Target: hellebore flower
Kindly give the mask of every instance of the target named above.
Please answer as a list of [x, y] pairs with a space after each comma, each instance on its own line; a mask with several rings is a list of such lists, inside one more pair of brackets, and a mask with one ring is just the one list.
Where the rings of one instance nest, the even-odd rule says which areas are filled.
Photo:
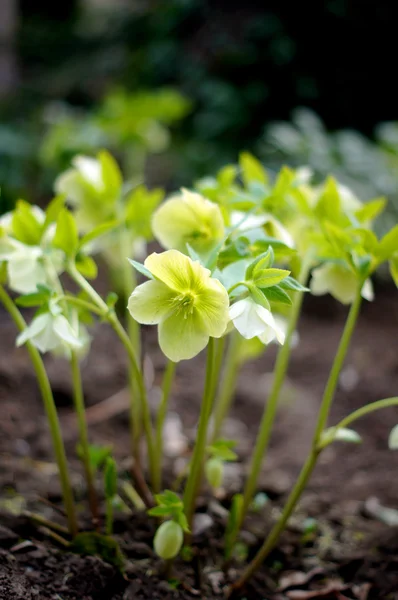
[[76, 208], [75, 217], [78, 224], [79, 230], [86, 231], [114, 217], [114, 206], [120, 194], [122, 183], [120, 173], [116, 164], [110, 155], [105, 152], [101, 152], [96, 159], [86, 156], [77, 156], [72, 160], [73, 167], [60, 175], [55, 182], [55, 189], [56, 193], [65, 195], [70, 202]]
[[[318, 267], [312, 271], [312, 276], [310, 284], [310, 290], [313, 295], [323, 295], [329, 293], [336, 299], [344, 304], [350, 304], [355, 300], [358, 284], [358, 280], [354, 272], [343, 265], [332, 263], [328, 263]], [[365, 281], [361, 294], [368, 302], [374, 299], [373, 287], [370, 279]]]
[[238, 301], [232, 305], [229, 311], [230, 318], [233, 322], [235, 327], [244, 338], [249, 339], [258, 336], [264, 344], [268, 344], [276, 338], [279, 343], [283, 345], [285, 338], [285, 333], [277, 324], [271, 312], [261, 305], [256, 303], [253, 298], [248, 297]]
[[33, 318], [32, 322], [18, 335], [16, 342], [17, 348], [29, 341], [42, 353], [50, 351], [66, 353], [70, 350], [81, 350], [88, 342], [86, 333], [82, 331], [74, 330], [68, 320], [63, 314], [59, 305], [54, 302], [50, 302], [49, 307], [49, 311], [41, 314]]
[[266, 213], [261, 215], [250, 215], [246, 216], [244, 212], [236, 211], [231, 213], [231, 224], [233, 227], [237, 226], [240, 231], [245, 231], [256, 228], [262, 228], [266, 234], [271, 237], [281, 241], [287, 246], [293, 248], [295, 246], [293, 238], [284, 226], [274, 217], [270, 214]]
[[227, 291], [218, 280], [211, 278], [210, 271], [177, 250], [169, 250], [160, 254], [154, 253], [146, 258], [144, 265], [155, 278], [136, 287], [129, 299], [128, 308], [133, 318], [141, 324], [158, 325], [159, 343], [162, 350], [169, 359], [176, 362], [194, 357], [207, 345], [210, 337], [220, 338], [227, 328], [229, 299]]
[[41, 260], [43, 256], [43, 252], [41, 248], [37, 246], [30, 246], [23, 244], [12, 238], [5, 237], [0, 239], [0, 260], [7, 263], [8, 282], [10, 289], [18, 293], [25, 294], [33, 293], [37, 291], [37, 285], [43, 285], [47, 283], [47, 275]]
[[174, 248], [182, 252], [187, 253], [187, 243], [199, 254], [206, 254], [224, 239], [224, 222], [220, 208], [214, 203], [199, 194], [183, 189], [181, 195], [172, 196], [157, 209], [152, 218], [152, 227], [154, 235], [163, 247], [167, 249]]

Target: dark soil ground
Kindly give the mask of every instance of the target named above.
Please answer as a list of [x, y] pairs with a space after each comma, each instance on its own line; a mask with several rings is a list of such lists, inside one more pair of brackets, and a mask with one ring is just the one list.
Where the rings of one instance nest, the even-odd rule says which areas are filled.
[[[52, 519], [61, 519], [46, 501], [60, 506], [60, 494], [47, 427], [36, 384], [25, 349], [14, 349], [15, 331], [6, 314], [0, 311], [0, 599], [102, 600], [222, 598], [225, 582], [221, 570], [225, 508], [232, 493], [241, 489], [247, 461], [266, 399], [276, 347], [246, 367], [242, 374], [232, 414], [226, 425], [225, 436], [237, 439], [240, 462], [228, 466], [224, 492], [215, 500], [204, 490], [194, 541], [196, 553], [191, 562], [177, 561], [175, 574], [179, 582], [176, 590], [158, 575], [160, 566], [152, 553], [153, 522], [141, 513], [121, 512], [116, 519], [115, 532], [128, 562], [124, 576], [98, 558], [66, 553], [20, 513], [26, 507]], [[334, 444], [324, 452], [289, 528], [257, 577], [253, 579], [241, 597], [249, 599], [300, 600], [324, 598], [367, 600], [378, 598], [398, 599], [398, 512], [398, 454], [387, 450], [387, 438], [392, 426], [398, 422], [398, 410], [390, 409], [365, 418], [355, 427], [364, 440], [361, 446]], [[260, 489], [270, 497], [263, 510], [248, 519], [242, 539], [251, 557], [276, 516], [306, 455], [323, 387], [344, 321], [345, 311], [329, 299], [308, 299], [300, 328], [300, 343], [294, 352], [269, 455], [260, 480]], [[366, 403], [398, 393], [398, 296], [391, 290], [380, 290], [375, 304], [365, 304], [342, 377], [331, 418], [331, 423]], [[110, 329], [98, 325], [94, 333], [93, 351], [82, 365], [92, 443], [112, 443], [121, 473], [128, 471], [129, 438], [125, 394], [125, 358]], [[203, 360], [201, 355], [197, 360], [179, 365], [173, 392], [166, 444], [168, 477], [179, 472], [188, 454], [187, 447], [194, 436], [201, 395]], [[75, 459], [76, 427], [73, 417], [68, 365], [49, 356], [46, 360], [60, 414], [73, 471], [73, 478], [84, 527], [84, 486], [80, 466]], [[147, 371], [154, 381], [150, 396], [155, 414], [163, 362], [161, 355], [155, 351]], [[153, 348], [154, 331], [144, 330], [144, 347]], [[237, 558], [229, 574], [233, 577], [243, 567]]]

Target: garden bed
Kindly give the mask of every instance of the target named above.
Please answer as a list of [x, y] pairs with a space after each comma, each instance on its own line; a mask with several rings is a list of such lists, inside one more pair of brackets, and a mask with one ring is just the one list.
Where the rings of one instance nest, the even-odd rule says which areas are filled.
[[[215, 502], [208, 493], [201, 498], [200, 511], [210, 518], [200, 520], [209, 527], [195, 537], [198, 553], [189, 564], [177, 560], [174, 575], [181, 582], [177, 592], [155, 573], [158, 563], [151, 549], [155, 521], [141, 514], [122, 514], [116, 519], [115, 531], [128, 561], [125, 577], [97, 558], [65, 554], [25, 518], [8, 516], [6, 509], [16, 510], [22, 494], [26, 499], [28, 508], [54, 519], [57, 513], [38, 498], [42, 497], [60, 506], [60, 495], [46, 421], [26, 350], [14, 348], [15, 331], [6, 314], [0, 311], [0, 369], [0, 485], [2, 490], [0, 529], [0, 599], [87, 599], [223, 598], [223, 581], [221, 577], [223, 507], [227, 507], [231, 494], [241, 488], [246, 461], [256, 433], [270, 379], [275, 350], [244, 368], [226, 436], [238, 440], [239, 463], [228, 466], [225, 494]], [[381, 522], [392, 516], [381, 508], [398, 506], [397, 454], [387, 450], [387, 436], [395, 422], [394, 408], [377, 412], [355, 424], [364, 442], [359, 446], [333, 444], [324, 452], [290, 526], [260, 572], [240, 597], [249, 599], [266, 598], [302, 600], [313, 598], [359, 599], [398, 598], [398, 560], [397, 527]], [[293, 353], [289, 378], [260, 487], [270, 499], [259, 514], [247, 520], [244, 537], [250, 556], [255, 552], [304, 461], [324, 384], [344, 322], [345, 311], [329, 299], [307, 299], [300, 327], [301, 342]], [[398, 313], [395, 294], [379, 290], [377, 303], [364, 305], [330, 418], [332, 423], [367, 403], [398, 393], [397, 337]], [[98, 325], [92, 352], [82, 365], [87, 404], [92, 407], [115, 394], [115, 414], [107, 419], [101, 411], [89, 412], [91, 442], [112, 444], [120, 469], [128, 472], [129, 434], [123, 394], [118, 394], [125, 384], [125, 357], [110, 329]], [[201, 395], [203, 357], [178, 366], [171, 408], [181, 419], [184, 434], [193, 439]], [[68, 365], [51, 357], [45, 358], [63, 424], [69, 457], [74, 455], [76, 440]], [[164, 360], [156, 350], [152, 355], [155, 374], [155, 385], [159, 383]], [[83, 481], [77, 460], [74, 472], [75, 488], [82, 497]], [[173, 464], [188, 454], [180, 437], [181, 458], [169, 459], [170, 483]], [[151, 350], [154, 333], [144, 328], [144, 346]], [[155, 408], [156, 390], [151, 396]], [[239, 562], [232, 567], [238, 573]]]

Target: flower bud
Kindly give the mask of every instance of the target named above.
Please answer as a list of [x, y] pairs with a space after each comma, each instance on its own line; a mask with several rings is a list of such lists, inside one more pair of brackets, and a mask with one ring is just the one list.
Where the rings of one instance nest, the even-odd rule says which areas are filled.
[[154, 550], [159, 557], [165, 560], [174, 558], [180, 551], [183, 541], [183, 531], [180, 525], [174, 521], [166, 521], [160, 525], [155, 535], [154, 542]]
[[205, 473], [208, 481], [210, 485], [214, 488], [219, 488], [222, 484], [224, 473], [224, 462], [217, 458], [212, 458], [207, 461], [205, 465]]

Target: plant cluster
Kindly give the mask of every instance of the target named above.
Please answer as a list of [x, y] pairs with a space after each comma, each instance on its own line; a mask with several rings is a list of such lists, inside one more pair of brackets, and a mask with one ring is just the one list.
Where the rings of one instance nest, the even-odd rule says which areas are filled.
[[[232, 559], [242, 525], [251, 506], [267, 451], [305, 293], [333, 295], [338, 301], [351, 307], [323, 394], [308, 457], [280, 515], [261, 548], [229, 591], [242, 587], [274, 548], [306, 485], [322, 450], [336, 441], [357, 442], [361, 439], [349, 426], [364, 415], [384, 407], [398, 405], [396, 396], [366, 405], [332, 426], [328, 417], [339, 377], [363, 300], [374, 300], [371, 277], [379, 266], [387, 261], [393, 281], [398, 285], [398, 225], [379, 240], [371, 226], [386, 204], [381, 197], [364, 204], [348, 189], [329, 176], [321, 185], [313, 185], [309, 168], [282, 169], [274, 179], [252, 155], [242, 152], [238, 165], [227, 165], [214, 177], [201, 178], [191, 190], [183, 189], [162, 201], [164, 192], [124, 183], [120, 169], [111, 155], [104, 151], [96, 157], [76, 156], [70, 168], [55, 180], [56, 196], [44, 211], [23, 201], [0, 219], [0, 299], [19, 330], [17, 346], [25, 345], [32, 359], [49, 422], [73, 548], [97, 551], [105, 545], [114, 559], [112, 533], [113, 509], [119, 486], [116, 465], [110, 454], [90, 445], [86, 420], [80, 370], [81, 359], [90, 349], [90, 324], [94, 318], [110, 325], [125, 348], [129, 362], [132, 475], [131, 495], [160, 522], [154, 540], [155, 552], [169, 562], [190, 544], [197, 497], [206, 479], [212, 490], [222, 486], [225, 462], [236, 460], [235, 441], [222, 438], [222, 426], [230, 409], [239, 372], [248, 359], [262, 354], [272, 342], [279, 345], [272, 385], [261, 420], [244, 489], [233, 497], [225, 534], [225, 560]], [[177, 364], [193, 358], [207, 347], [206, 374], [195, 443], [177, 492], [163, 488], [163, 428]], [[62, 437], [52, 392], [41, 355], [47, 351], [66, 357], [70, 364], [79, 430], [79, 452], [85, 471], [90, 508], [96, 533], [80, 532]], [[156, 419], [152, 419], [142, 367], [140, 325], [157, 325], [159, 345], [167, 361]], [[103, 299], [89, 281], [97, 276], [97, 256], [104, 257], [118, 284], [117, 292], [122, 297], [126, 312], [120, 317], [116, 309], [118, 296], [113, 290]], [[96, 471], [103, 470], [106, 503], [105, 536], [101, 529]], [[33, 307], [37, 310], [27, 325], [19, 308]], [[164, 250], [147, 254], [146, 245], [155, 239]], [[144, 438], [149, 472], [144, 471], [140, 446]], [[390, 434], [390, 448], [398, 446], [396, 427]], [[63, 274], [68, 274], [78, 291], [71, 291]], [[7, 289], [19, 295], [14, 299]]]

